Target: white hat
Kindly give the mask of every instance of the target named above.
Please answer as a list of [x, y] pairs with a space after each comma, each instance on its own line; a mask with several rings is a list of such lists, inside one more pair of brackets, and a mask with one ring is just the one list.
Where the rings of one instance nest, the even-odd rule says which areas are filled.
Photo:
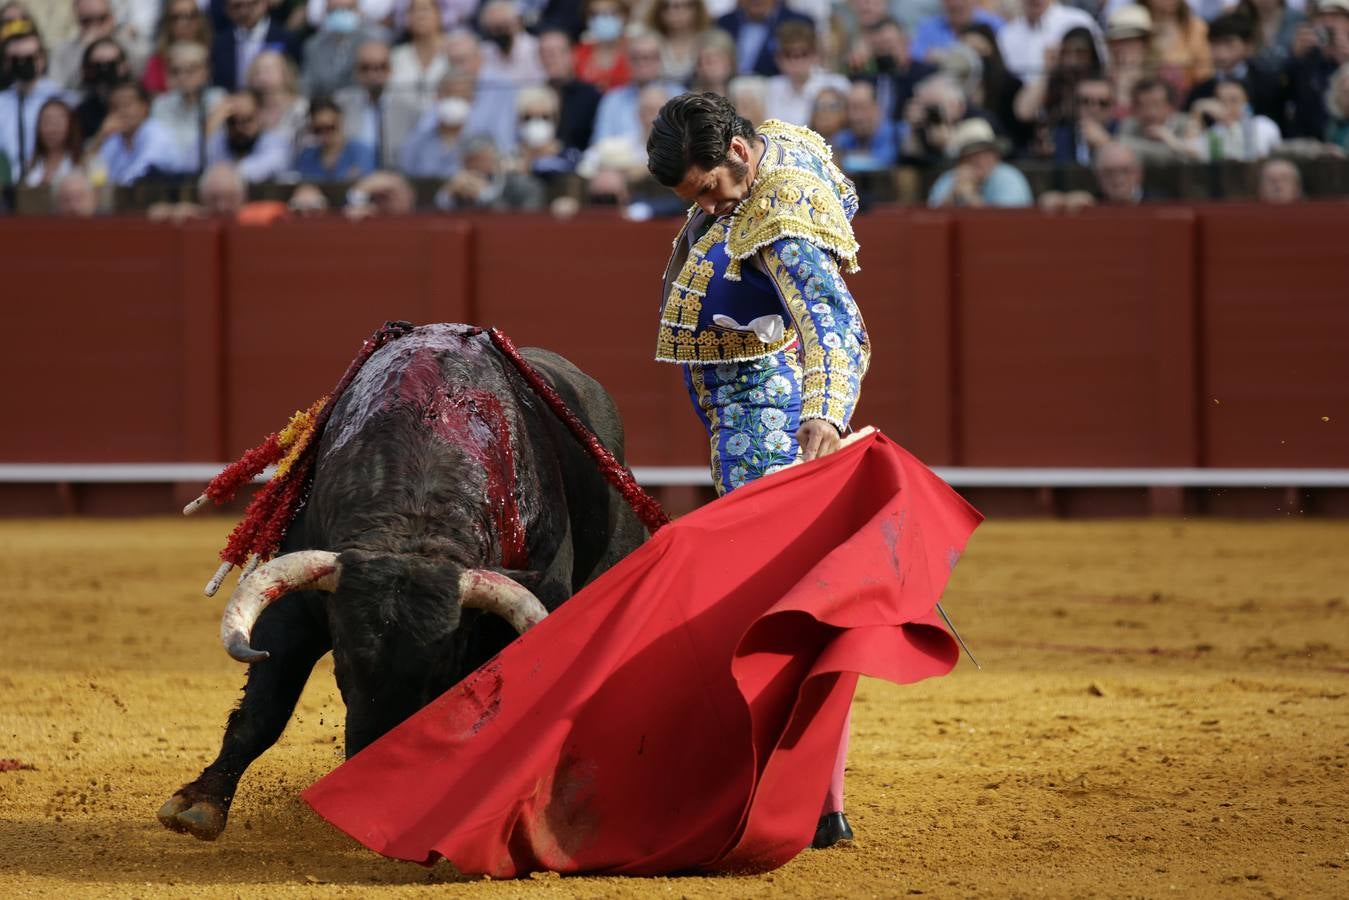
[[[1108, 16], [1106, 34], [1107, 40], [1119, 40], [1151, 36], [1153, 29], [1153, 22], [1149, 10], [1144, 6], [1134, 4], [1119, 7]], [[1340, 0], [1348, 4], [1349, 0]]]
[[1349, 0], [1318, 0], [1316, 7], [1317, 14], [1323, 14], [1332, 12], [1344, 15], [1349, 15]]
[[960, 159], [970, 154], [985, 150], [991, 150], [1000, 155], [1004, 151], [991, 126], [986, 120], [979, 118], [970, 118], [960, 122], [954, 126], [947, 144], [947, 155]]

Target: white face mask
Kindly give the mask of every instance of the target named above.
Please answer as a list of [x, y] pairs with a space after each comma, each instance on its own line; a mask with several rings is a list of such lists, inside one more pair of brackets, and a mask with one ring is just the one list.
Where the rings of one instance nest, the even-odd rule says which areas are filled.
[[467, 100], [457, 97], [448, 97], [439, 101], [437, 105], [437, 118], [440, 124], [450, 127], [462, 126], [467, 120], [472, 108]]
[[520, 139], [525, 146], [535, 149], [543, 147], [550, 143], [555, 135], [555, 129], [553, 123], [545, 119], [534, 118], [523, 123], [520, 128]]

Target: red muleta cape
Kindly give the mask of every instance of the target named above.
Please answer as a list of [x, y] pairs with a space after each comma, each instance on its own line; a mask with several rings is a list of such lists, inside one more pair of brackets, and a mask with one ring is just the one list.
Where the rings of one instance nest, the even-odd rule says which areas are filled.
[[427, 863], [443, 855], [465, 874], [513, 877], [539, 870], [646, 875], [682, 871], [761, 872], [784, 864], [811, 842], [859, 673], [905, 684], [951, 671], [958, 649], [933, 609], [980, 515], [937, 476], [879, 432], [823, 459], [767, 476], [674, 522], [459, 684], [308, 789], [303, 796], [320, 815], [381, 855]]

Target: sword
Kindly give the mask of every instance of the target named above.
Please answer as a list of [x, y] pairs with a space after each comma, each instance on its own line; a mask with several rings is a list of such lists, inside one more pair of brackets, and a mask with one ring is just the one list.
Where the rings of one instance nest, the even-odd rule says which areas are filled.
[[934, 606], [958, 642], [965, 653], [975, 665], [977, 669], [982, 670], [982, 666], [966, 644], [950, 618], [939, 602]]

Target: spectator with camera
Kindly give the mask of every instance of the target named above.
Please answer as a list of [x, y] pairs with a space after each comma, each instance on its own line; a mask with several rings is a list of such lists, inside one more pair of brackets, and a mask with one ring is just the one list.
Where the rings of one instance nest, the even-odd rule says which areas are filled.
[[768, 79], [765, 100], [766, 117], [779, 119], [797, 125], [805, 125], [809, 120], [816, 94], [827, 87], [843, 92], [848, 91], [848, 81], [841, 75], [821, 69], [816, 31], [812, 23], [792, 20], [778, 26], [775, 36], [775, 63], [780, 73]]
[[550, 28], [539, 35], [539, 54], [549, 87], [557, 96], [559, 103], [557, 137], [565, 147], [583, 152], [590, 144], [593, 136], [595, 118], [602, 95], [596, 87], [575, 77], [572, 40], [565, 31]]
[[1198, 83], [1191, 89], [1186, 103], [1187, 109], [1199, 100], [1215, 96], [1217, 84], [1224, 81], [1239, 81], [1245, 87], [1253, 112], [1278, 122], [1283, 116], [1283, 84], [1279, 73], [1268, 69], [1254, 58], [1254, 31], [1251, 21], [1242, 14], [1224, 14], [1214, 19], [1208, 26], [1208, 37], [1214, 69], [1214, 76]]
[[1349, 0], [1319, 0], [1313, 22], [1298, 27], [1291, 49], [1292, 56], [1285, 70], [1288, 98], [1291, 104], [1291, 114], [1287, 121], [1287, 137], [1323, 140], [1327, 126], [1326, 93], [1335, 70], [1349, 61]]
[[291, 168], [292, 143], [280, 132], [264, 130], [262, 123], [262, 100], [253, 92], [245, 90], [233, 93], [213, 111], [207, 122], [207, 167], [223, 162], [234, 164], [243, 179], [250, 183], [271, 180]]
[[373, 148], [347, 138], [344, 132], [340, 107], [329, 98], [320, 97], [310, 102], [308, 113], [308, 144], [300, 152], [295, 161], [295, 170], [302, 179], [315, 182], [355, 180], [374, 171], [377, 167]]
[[35, 146], [38, 120], [42, 106], [50, 99], [66, 97], [60, 84], [45, 77], [46, 56], [42, 41], [29, 19], [14, 19], [0, 27], [0, 63], [11, 81], [9, 86], [0, 92], [0, 152], [8, 160], [12, 179], [18, 182], [25, 174]]
[[1279, 126], [1267, 117], [1254, 114], [1251, 110], [1244, 85], [1238, 81], [1226, 81], [1218, 83], [1214, 97], [1197, 101], [1191, 109], [1191, 120], [1187, 130], [1192, 148], [1200, 160], [1211, 162], [1226, 160], [1251, 161], [1264, 159], [1282, 142]]
[[1255, 49], [1254, 58], [1267, 68], [1277, 72], [1286, 64], [1291, 55], [1295, 35], [1306, 18], [1300, 9], [1291, 9], [1286, 0], [1239, 0], [1234, 9], [1236, 13], [1244, 15], [1253, 23]]
[[205, 135], [211, 114], [227, 96], [224, 90], [209, 85], [209, 68], [206, 48], [198, 43], [180, 42], [169, 46], [167, 53], [167, 72], [169, 91], [155, 98], [151, 107], [151, 116], [169, 131], [185, 167], [197, 171], [205, 171]]
[[109, 111], [94, 141], [111, 183], [121, 186], [130, 186], [142, 178], [177, 175], [185, 168], [172, 137], [162, 124], [150, 118], [150, 99], [148, 91], [138, 82], [127, 80], [115, 86], [109, 94]]
[[1199, 155], [1186, 137], [1188, 118], [1176, 109], [1174, 89], [1170, 84], [1159, 79], [1145, 79], [1134, 85], [1130, 115], [1119, 125], [1119, 140], [1137, 155], [1146, 165], [1167, 164], [1192, 161]]
[[925, 168], [943, 164], [949, 156], [948, 149], [953, 127], [967, 118], [968, 106], [966, 99], [955, 82], [945, 75], [938, 74], [929, 77], [918, 85], [914, 95], [904, 109], [904, 120], [907, 125], [902, 138], [900, 150], [902, 158], [909, 164]]
[[916, 59], [911, 54], [908, 36], [898, 21], [889, 17], [885, 17], [863, 27], [860, 34], [859, 46], [862, 52], [855, 57], [849, 69], [849, 78], [854, 81], [865, 80], [871, 83], [885, 119], [899, 119], [919, 82], [938, 71], [934, 66]]
[[981, 119], [967, 119], [951, 128], [948, 142], [949, 155], [957, 159], [954, 167], [942, 175], [933, 186], [928, 198], [928, 207], [1023, 207], [1032, 205], [1033, 197], [1029, 184], [1019, 171], [1001, 160], [1002, 148], [990, 124]]

